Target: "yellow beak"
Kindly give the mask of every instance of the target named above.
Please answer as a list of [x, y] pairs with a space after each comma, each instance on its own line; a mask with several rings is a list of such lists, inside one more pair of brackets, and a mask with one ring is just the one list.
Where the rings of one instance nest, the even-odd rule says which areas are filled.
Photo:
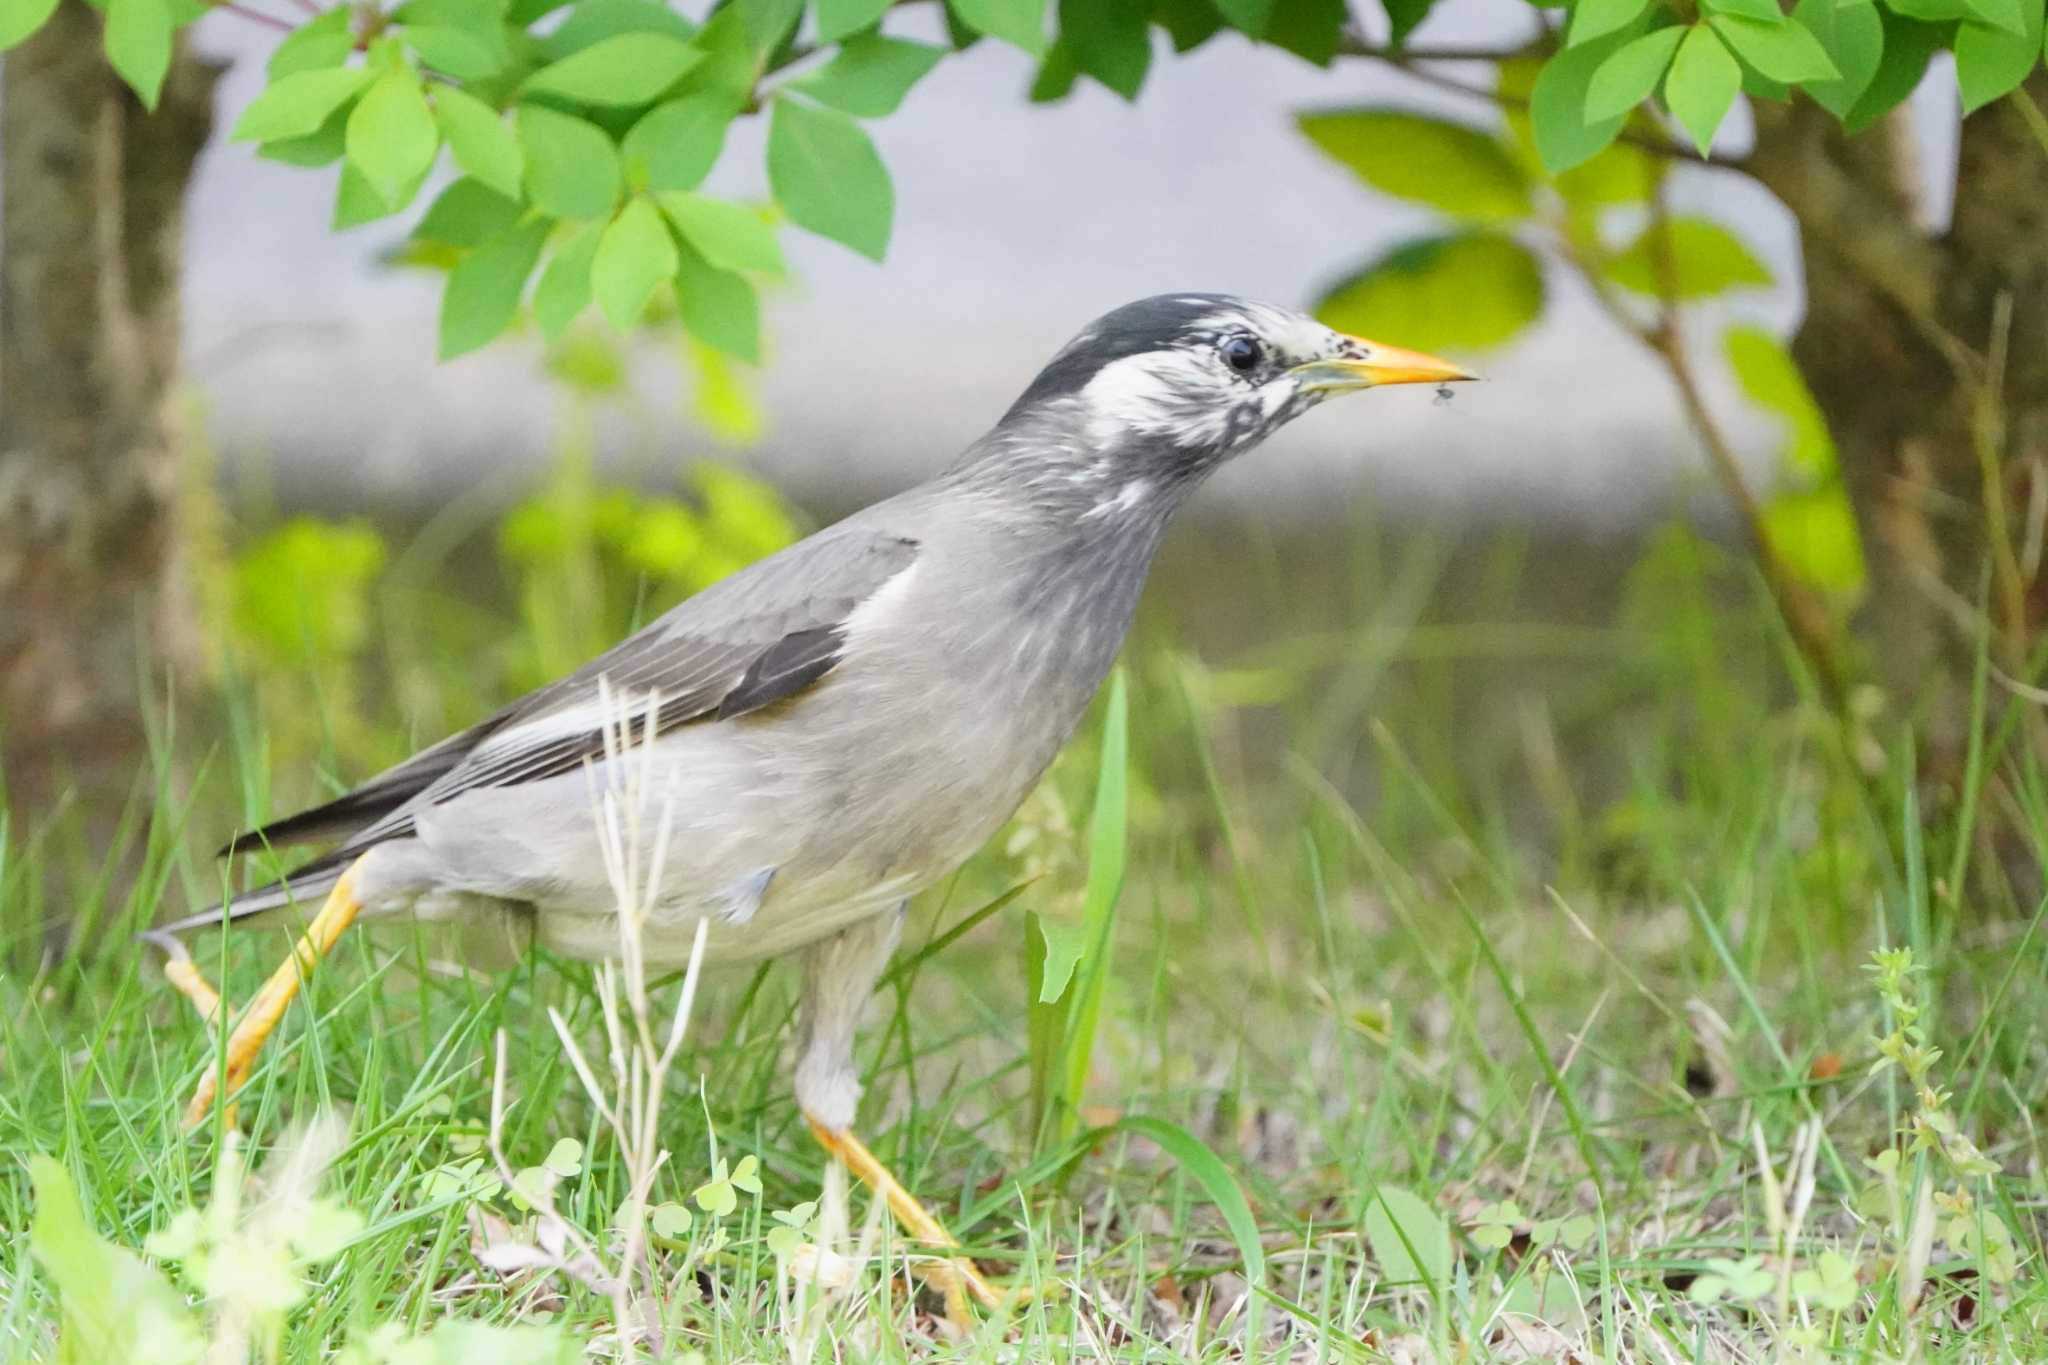
[[1305, 388], [1340, 391], [1395, 384], [1461, 382], [1479, 378], [1462, 368], [1437, 357], [1356, 337], [1344, 336], [1345, 354], [1295, 367], [1291, 372], [1301, 378]]

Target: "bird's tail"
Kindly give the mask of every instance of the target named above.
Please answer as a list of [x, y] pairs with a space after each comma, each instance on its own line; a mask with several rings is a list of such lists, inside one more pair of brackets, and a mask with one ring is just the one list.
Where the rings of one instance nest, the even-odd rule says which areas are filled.
[[171, 923], [154, 927], [147, 936], [154, 939], [171, 937], [222, 923], [236, 922], [286, 907], [300, 907], [308, 917], [317, 912], [330, 890], [362, 850], [357, 849], [318, 858], [277, 881], [232, 895], [220, 904]]

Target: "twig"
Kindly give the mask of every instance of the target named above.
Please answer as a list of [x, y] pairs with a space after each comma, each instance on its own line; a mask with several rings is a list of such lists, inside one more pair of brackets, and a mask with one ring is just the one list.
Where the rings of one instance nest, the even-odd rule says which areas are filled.
[[1614, 301], [1606, 286], [1566, 242], [1574, 263], [1594, 287], [1595, 296], [1613, 318], [1661, 358], [1677, 389], [1689, 421], [1707, 451], [1709, 462], [1742, 523], [1770, 595], [1797, 648], [1813, 670], [1829, 708], [1845, 726], [1851, 721], [1846, 676], [1841, 664], [1834, 626], [1820, 603], [1793, 576], [1771, 541], [1761, 505], [1751, 490], [1731, 444], [1705, 400], [1677, 321], [1679, 284], [1663, 184], [1659, 183], [1651, 193], [1651, 247], [1659, 294], [1658, 322], [1645, 329]]
[[1698, 435], [1707, 449], [1715, 471], [1744, 524], [1768, 588], [1801, 653], [1807, 657], [1832, 709], [1845, 720], [1848, 715], [1846, 686], [1831, 625], [1819, 603], [1790, 573], [1770, 536], [1761, 506], [1749, 486], [1733, 448], [1706, 402], [1685, 345], [1677, 313], [1679, 286], [1668, 204], [1661, 183], [1652, 191], [1652, 247], [1660, 294], [1659, 322], [1650, 340], [1667, 365]]
[[[297, 26], [292, 22], [248, 7], [233, 0], [213, 0], [213, 8], [234, 14], [250, 22], [288, 33], [296, 30]], [[310, 13], [318, 13], [310, 6], [306, 6]]]

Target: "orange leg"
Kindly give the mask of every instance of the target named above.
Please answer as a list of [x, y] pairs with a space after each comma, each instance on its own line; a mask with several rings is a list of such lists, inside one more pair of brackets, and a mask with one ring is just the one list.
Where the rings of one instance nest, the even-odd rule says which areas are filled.
[[[894, 1176], [851, 1131], [835, 1132], [807, 1117], [813, 1135], [827, 1151], [840, 1160], [854, 1176], [885, 1201], [898, 1222], [912, 1238], [939, 1248], [958, 1249], [959, 1242]], [[970, 1296], [987, 1310], [1002, 1308], [1007, 1297], [988, 1282], [967, 1257], [961, 1256], [925, 1263], [918, 1271], [944, 1292], [949, 1320], [962, 1327], [972, 1325], [965, 1301]]]
[[[360, 860], [335, 883], [324, 906], [305, 931], [289, 957], [273, 972], [238, 1022], [226, 1045], [224, 1088], [219, 1071], [208, 1069], [184, 1114], [188, 1128], [203, 1122], [220, 1088], [231, 1094], [246, 1081], [260, 1050], [299, 991], [304, 978], [331, 948], [363, 908], [353, 886]], [[205, 1011], [204, 997], [211, 997], [211, 1008], [218, 1008], [218, 998], [189, 963], [172, 962], [165, 971], [175, 985]], [[178, 966], [188, 970], [173, 973]]]

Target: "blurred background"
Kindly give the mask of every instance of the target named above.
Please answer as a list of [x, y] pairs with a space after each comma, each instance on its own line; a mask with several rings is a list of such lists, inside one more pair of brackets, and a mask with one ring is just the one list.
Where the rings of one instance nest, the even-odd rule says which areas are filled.
[[[824, 230], [781, 232], [787, 270], [757, 273], [759, 339], [679, 325], [674, 294], [657, 290], [624, 333], [589, 309], [560, 326], [509, 298], [492, 328], [451, 346], [448, 311], [487, 234], [462, 217], [494, 194], [441, 157], [373, 212], [329, 171], [342, 139], [227, 137], [287, 76], [277, 52], [318, 26], [245, 5], [206, 12], [182, 37], [152, 115], [96, 60], [93, 19], [71, 3], [7, 62], [1, 148], [10, 328], [0, 329], [0, 503], [18, 532], [0, 553], [7, 787], [18, 828], [39, 829], [57, 812], [117, 812], [164, 743], [134, 696], [243, 708], [184, 737], [233, 735], [243, 818], [343, 785], [589, 656], [679, 598], [799, 534], [943, 468], [1088, 318], [1154, 291], [1219, 290], [1310, 308], [1337, 327], [1460, 358], [1488, 380], [1447, 395], [1401, 390], [1315, 412], [1205, 489], [1161, 561], [1140, 627], [1142, 649], [1197, 661], [1253, 779], [1300, 754], [1366, 793], [1370, 722], [1401, 689], [1433, 706], [1447, 767], [1504, 793], [1539, 856], [1558, 856], [1561, 797], [1599, 809], [1629, 769], [1627, 713], [1658, 691], [1627, 668], [1674, 609], [1631, 603], [1679, 555], [1702, 572], [1700, 610], [1745, 614], [1760, 707], [1813, 687], [1871, 765], [1869, 717], [1936, 682], [1930, 751], [1951, 753], [1981, 547], [1970, 502], [2009, 523], [1997, 590], [2010, 672], [2025, 674], [2040, 521], [2038, 311], [1998, 290], [2041, 274], [2024, 227], [2041, 186], [1956, 198], [1956, 183], [2034, 137], [2015, 105], [1960, 120], [1954, 61], [1928, 49], [1884, 94], [1901, 105], [1859, 141], [1760, 84], [1691, 145], [1644, 107], [1553, 171], [1538, 73], [1554, 38], [1535, 12], [1473, 0], [1356, 13], [1303, 1], [1317, 32], [1253, 39], [1163, 3], [1134, 39], [1143, 89], [1068, 38], [1046, 59], [971, 33], [933, 6], [890, 13], [890, 42], [923, 42], [920, 75], [860, 114], [894, 186], [885, 249]], [[735, 117], [700, 193], [803, 218], [773, 168], [767, 118]], [[644, 0], [582, 0], [563, 22], [529, 4], [546, 55], [675, 16]], [[2005, 473], [1988, 485], [1978, 457], [1997, 386], [1970, 387], [2009, 353], [2028, 367]], [[398, 14], [401, 35], [450, 32], [433, 7]], [[1942, 252], [1888, 256], [1894, 229]]]

